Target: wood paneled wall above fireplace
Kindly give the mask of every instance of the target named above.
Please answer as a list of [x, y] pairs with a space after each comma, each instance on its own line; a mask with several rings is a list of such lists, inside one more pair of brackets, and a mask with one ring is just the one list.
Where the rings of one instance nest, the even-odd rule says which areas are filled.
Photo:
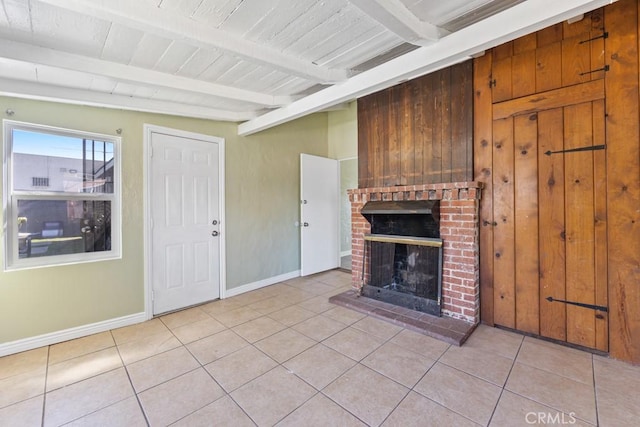
[[472, 61], [468, 61], [423, 77], [400, 84], [358, 100], [358, 162], [359, 188], [383, 187], [469, 181], [473, 179], [473, 78]]

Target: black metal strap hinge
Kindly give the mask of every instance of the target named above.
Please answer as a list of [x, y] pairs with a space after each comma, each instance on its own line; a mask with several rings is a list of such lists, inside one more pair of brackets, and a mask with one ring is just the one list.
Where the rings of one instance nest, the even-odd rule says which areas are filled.
[[574, 152], [589, 151], [604, 150], [606, 147], [606, 145], [593, 145], [595, 146], [590, 146], [574, 148], [570, 149], [555, 151], [553, 151], [549, 150], [544, 153], [545, 155], [549, 156], [553, 154], [566, 153]]
[[490, 79], [489, 82], [489, 88], [492, 88], [496, 86], [496, 79]]
[[609, 65], [605, 65], [604, 67], [597, 69], [580, 73], [579, 75], [582, 76], [599, 72], [604, 71], [602, 72], [607, 72], [610, 70], [610, 66]]
[[602, 32], [604, 33], [600, 35], [586, 40], [580, 41], [579, 44], [583, 44], [586, 43], [599, 39], [607, 39], [609, 35], [609, 33], [607, 32]]
[[577, 302], [569, 301], [565, 300], [555, 299], [550, 296], [545, 299], [550, 302], [559, 302], [567, 304], [595, 310], [596, 311], [608, 312], [608, 307], [604, 306], [600, 306], [596, 305]]

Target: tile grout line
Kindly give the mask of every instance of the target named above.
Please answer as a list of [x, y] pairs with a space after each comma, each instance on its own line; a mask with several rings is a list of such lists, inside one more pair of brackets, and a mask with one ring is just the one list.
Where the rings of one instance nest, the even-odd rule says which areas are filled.
[[[418, 383], [420, 383], [434, 366], [439, 363], [458, 372], [465, 374], [494, 386], [502, 388], [495, 406], [488, 424], [489, 424], [502, 394], [504, 389], [504, 385], [501, 387], [485, 379], [471, 373], [465, 371], [455, 366], [452, 366], [440, 360], [443, 359], [442, 358], [453, 345], [447, 343], [448, 347], [435, 361], [433, 365], [427, 370], [411, 389], [412, 391], [438, 405], [470, 421], [476, 424], [479, 424], [465, 415], [460, 413], [449, 407], [426, 396], [415, 389]], [[512, 369], [515, 362], [515, 357], [512, 363]], [[522, 345], [522, 341], [519, 347]], [[507, 376], [508, 379], [509, 374]], [[505, 383], [506, 385], [506, 378]]]
[[[322, 388], [322, 389], [317, 392], [321, 394], [335, 404], [341, 408], [345, 411], [350, 414], [363, 423], [368, 426], [368, 423], [352, 412], [347, 408], [346, 409], [343, 405], [336, 401], [330, 396], [325, 393], [325, 391], [328, 387], [350, 371], [357, 367], [361, 363], [356, 361], [356, 363], [333, 380]], [[337, 352], [342, 355], [350, 359], [348, 356], [341, 354], [343, 353]], [[302, 377], [301, 379], [306, 382]]]
[[[277, 421], [277, 422], [273, 424], [276, 425], [284, 420], [296, 411], [302, 407], [308, 402], [318, 395], [319, 394], [321, 394], [321, 392], [315, 388], [316, 387], [311, 386], [315, 391], [315, 393], [313, 394], [307, 399], [302, 403], [285, 415]], [[297, 375], [295, 377], [299, 378]]]
[[[328, 399], [342, 409], [363, 423], [363, 424], [368, 426], [367, 422], [359, 417], [355, 414], [350, 411], [346, 408], [344, 408], [341, 404], [337, 402], [325, 393], [324, 391], [328, 386], [334, 382], [336, 381], [334, 380], [326, 386], [321, 390], [317, 393]], [[353, 368], [353, 367], [344, 372], [341, 376]], [[355, 364], [354, 367], [356, 366]]]
[[[295, 377], [311, 387], [316, 392], [306, 400], [280, 419], [277, 421], [279, 422], [283, 421], [287, 417], [307, 403], [309, 401], [319, 394], [321, 394], [326, 397], [332, 401], [341, 408], [359, 420], [360, 419], [345, 408], [327, 396], [315, 387], [297, 374], [286, 367], [284, 364], [294, 358], [314, 347], [320, 344], [330, 349], [332, 348], [326, 346], [321, 342], [335, 335], [353, 325], [345, 325], [341, 322], [334, 319], [331, 319], [346, 326], [337, 332], [324, 338], [322, 341], [318, 341], [315, 339], [295, 330], [293, 327], [294, 326], [305, 321], [310, 319], [306, 319], [299, 322], [290, 326], [285, 325], [275, 319], [271, 319], [285, 326], [285, 329], [263, 338], [253, 343], [247, 341], [249, 345], [261, 353], [266, 357], [273, 361], [277, 365], [265, 372], [240, 385], [232, 391], [227, 393], [227, 391], [223, 388], [222, 388], [225, 393], [255, 424], [257, 424], [255, 420], [251, 417], [239, 403], [232, 397], [231, 393], [241, 388], [255, 380], [266, 375], [279, 367], [283, 368], [286, 372], [293, 374]], [[287, 329], [292, 330], [297, 333], [310, 339], [315, 342], [315, 344], [290, 357], [282, 362], [280, 362], [274, 359], [268, 354], [263, 351], [258, 347], [255, 344], [274, 335]], [[291, 304], [287, 307], [282, 308], [281, 310], [291, 307], [298, 306], [299, 302]], [[311, 319], [319, 316], [323, 313], [318, 314], [314, 313], [315, 315], [310, 318]], [[268, 314], [265, 314], [261, 317], [268, 317], [270, 318]], [[311, 299], [322, 295], [317, 295], [308, 299]], [[226, 357], [234, 353], [223, 356]], [[355, 361], [356, 362], [355, 367], [359, 362]], [[353, 367], [348, 370], [344, 372], [346, 373]], [[341, 355], [343, 353], [337, 352]], [[241, 349], [236, 351], [240, 351]], [[232, 330], [231, 328], [228, 329]]]
[[[440, 355], [415, 384], [411, 387], [410, 392], [413, 392], [424, 398], [445, 409], [465, 419], [466, 419], [475, 424], [479, 424], [477, 422], [445, 405], [432, 399], [416, 390], [415, 391], [415, 387], [423, 380], [436, 364], [441, 363], [446, 366], [468, 375], [471, 375], [459, 369], [452, 367], [441, 361], [444, 354], [454, 345], [447, 343], [448, 347]], [[407, 397], [410, 393], [408, 393], [403, 400]], [[472, 375], [474, 378], [479, 378]], [[389, 416], [392, 414], [390, 412]], [[397, 407], [393, 410], [397, 409]]]
[[42, 411], [41, 418], [41, 427], [44, 427], [45, 417], [46, 404], [47, 394], [47, 383], [48, 379], [49, 361], [50, 357], [51, 345], [47, 346], [47, 354], [45, 370], [45, 379], [43, 387], [44, 388], [43, 393]]
[[[520, 364], [546, 373], [555, 375], [564, 379], [584, 385], [593, 385], [593, 377], [589, 383], [586, 383], [574, 377], [566, 375], [562, 372], [556, 372], [545, 367], [523, 361], [519, 361]], [[588, 357], [592, 360], [595, 354], [586, 351], [578, 350], [582, 353], [588, 354]], [[526, 335], [523, 335], [523, 345], [526, 338], [539, 339], [536, 337], [530, 337]], [[539, 345], [539, 343], [532, 343], [531, 341], [527, 341], [529, 345]], [[568, 350], [575, 350], [570, 347], [562, 347], [563, 349]], [[592, 367], [592, 377], [593, 375], [593, 365]], [[544, 343], [548, 343], [547, 341], [543, 341]], [[559, 344], [549, 343], [555, 345]]]
[[518, 350], [515, 355], [511, 366], [502, 386], [497, 400], [487, 424], [488, 427], [492, 421], [498, 406], [503, 395], [510, 376], [514, 367], [515, 367], [516, 361], [524, 343], [524, 337], [522, 337]]
[[[276, 365], [259, 375], [253, 378], [238, 386], [232, 390], [228, 392], [221, 385], [221, 387], [225, 394], [227, 396], [246, 414], [253, 423], [257, 426], [259, 425], [241, 405], [233, 398], [232, 393], [238, 390], [248, 384], [280, 367], [281, 367], [289, 372], [287, 368], [257, 347], [252, 343], [248, 344], [266, 357], [273, 361]], [[306, 403], [306, 400], [304, 403], [295, 408], [292, 412], [293, 412]], [[286, 414], [288, 415], [277, 421], [280, 422], [290, 414]], [[243, 350], [240, 349], [230, 355]], [[207, 370], [207, 373], [211, 374]], [[228, 355], [223, 357], [230, 356]]]
[[591, 359], [592, 377], [593, 383], [592, 383], [594, 395], [594, 403], [596, 419], [596, 425], [599, 426], [600, 424], [600, 417], [598, 405], [598, 396], [596, 383], [595, 366], [594, 356], [595, 355], [591, 354]]
[[[107, 370], [100, 372], [94, 374], [88, 377], [75, 380], [50, 390], [46, 390], [46, 386], [48, 383], [48, 371], [49, 365], [47, 368], [47, 380], [45, 384], [45, 393], [49, 393], [60, 390], [66, 387], [77, 384], [95, 377], [112, 372], [116, 370], [125, 366], [123, 361], [121, 366], [117, 366]], [[65, 363], [81, 357], [88, 356], [96, 353], [114, 348], [118, 351], [118, 355], [121, 361], [123, 360], [120, 355], [116, 345], [102, 349], [98, 350], [78, 356], [73, 357], [60, 362], [56, 363], [50, 366], [55, 366], [61, 363]]]
[[[179, 419], [183, 419], [190, 415], [215, 402], [226, 396], [227, 396], [251, 419], [254, 424], [258, 424], [256, 422], [236, 400], [232, 397], [231, 393], [239, 389], [249, 383], [263, 376], [279, 367], [281, 367], [287, 371], [292, 373], [299, 379], [308, 384], [305, 380], [301, 378], [296, 374], [291, 371], [283, 364], [308, 350], [309, 348], [305, 349], [289, 358], [281, 363], [274, 359], [259, 348], [255, 344], [276, 334], [285, 330], [290, 329], [305, 336], [291, 327], [296, 325], [288, 326], [268, 316], [272, 313], [264, 314], [261, 313], [261, 317], [266, 317], [280, 324], [286, 328], [284, 329], [262, 338], [255, 342], [250, 342], [240, 335], [230, 327], [225, 326], [226, 329], [234, 333], [242, 339], [246, 341], [249, 347], [250, 346], [274, 362], [276, 366], [244, 383], [233, 390], [229, 392], [220, 384], [197, 358], [186, 346], [186, 344], [182, 344], [185, 348], [196, 360], [214, 382], [220, 387], [224, 394], [224, 395], [202, 407], [197, 409], [181, 418]], [[317, 392], [312, 396], [300, 405], [299, 405], [277, 422], [281, 421], [306, 403], [320, 392], [310, 384], [308, 385]], [[286, 309], [287, 308], [297, 306], [299, 302], [297, 303], [293, 303], [274, 312]], [[238, 349], [238, 350], [215, 360], [218, 360], [231, 355], [243, 349]], [[306, 337], [313, 340], [315, 343], [311, 348], [321, 343], [310, 337]], [[236, 327], [250, 322], [257, 319], [253, 319], [235, 326]], [[318, 295], [309, 298], [314, 298]], [[247, 308], [247, 305], [242, 306]], [[208, 338], [205, 337], [201, 339]], [[210, 363], [216, 362], [214, 361]]]
[[[105, 374], [113, 372], [123, 367], [128, 376], [128, 372], [117, 347], [117, 344], [106, 348], [71, 358], [57, 363], [63, 363], [67, 361], [72, 360], [75, 358], [84, 356], [115, 347], [119, 357], [123, 365], [103, 372], [101, 372], [91, 376], [68, 384], [52, 390], [45, 392], [48, 394], [72, 385], [78, 384], [80, 383]], [[65, 422], [67, 424], [76, 421], [110, 407], [115, 405], [129, 398], [130, 397], [126, 397], [104, 407], [98, 408], [90, 412], [84, 414], [72, 420]], [[129, 376], [128, 378], [135, 396], [135, 390]], [[113, 336], [110, 329], [109, 332], [113, 340]]]
[[[186, 344], [182, 343], [174, 334], [174, 337], [180, 342], [180, 346], [154, 355], [141, 360], [147, 360], [158, 355], [166, 353], [183, 347], [194, 359], [198, 363], [198, 367], [182, 373], [174, 377], [156, 384], [138, 393], [132, 383], [130, 376], [128, 376], [135, 394], [146, 420], [148, 425], [150, 424], [147, 418], [147, 415], [143, 408], [138, 396], [140, 394], [188, 374], [196, 371], [202, 368], [207, 375], [220, 387], [224, 394], [224, 395], [185, 415], [171, 424], [173, 424], [190, 415], [215, 402], [228, 394], [224, 388], [215, 380], [194, 354], [189, 349]], [[206, 337], [200, 338], [203, 339], [216, 334], [213, 334]], [[174, 331], [168, 330], [173, 334]], [[132, 363], [138, 363], [140, 360]], [[225, 331], [221, 331], [217, 333], [224, 332]], [[229, 327], [227, 330], [231, 330]], [[195, 342], [200, 340], [196, 340]]]
[[128, 370], [127, 366], [124, 361], [120, 352], [120, 350], [116, 342], [115, 337], [113, 337], [112, 330], [108, 331], [110, 332], [112, 338], [116, 344], [116, 349], [123, 365], [126, 374], [134, 396], [136, 400], [142, 414], [147, 425], [150, 426], [150, 423], [148, 419], [147, 415], [141, 402], [134, 386]]
[[[394, 408], [387, 415], [380, 424], [383, 424], [400, 405], [412, 392], [414, 392], [427, 399], [444, 408], [468, 419], [468, 418], [425, 396], [414, 390], [415, 386], [421, 381], [452, 345], [449, 343], [447, 349], [441, 354], [412, 387], [408, 387], [383, 373], [376, 370], [362, 363], [362, 361], [388, 343], [396, 345], [390, 341], [404, 330], [410, 330], [404, 327], [400, 327], [401, 329], [385, 341], [379, 346], [366, 355], [361, 360], [357, 361], [339, 351], [325, 345], [327, 348], [331, 349], [348, 358], [355, 361], [355, 365], [350, 368], [325, 386], [320, 392], [326, 397], [346, 411], [364, 423], [367, 424], [366, 422], [334, 400], [323, 391], [336, 381], [341, 377], [350, 371], [354, 369], [359, 365], [364, 368], [368, 369], [401, 386], [407, 389], [407, 392]], [[368, 314], [364, 314], [366, 316], [347, 326], [347, 328], [351, 327], [360, 321], [368, 317], [374, 319], [384, 321]], [[402, 346], [398, 345], [400, 347], [415, 354], [419, 354]], [[367, 333], [357, 328], [353, 329]], [[322, 342], [319, 343], [323, 345]]]
[[[506, 390], [510, 393], [529, 401], [559, 413], [570, 415], [563, 409], [555, 406], [551, 403], [542, 402], [532, 397], [510, 390]], [[543, 368], [519, 361], [517, 362], [521, 365], [547, 374], [552, 374], [563, 379], [577, 383], [583, 386], [595, 386], [592, 384], [586, 384], [583, 382]], [[583, 422], [590, 426], [592, 426], [591, 422], [583, 418], [577, 416], [573, 416], [578, 420]], [[521, 346], [524, 345], [527, 335], [522, 335], [523, 339]], [[520, 347], [515, 357], [517, 358], [520, 352]], [[512, 369], [515, 367], [516, 361], [514, 358], [514, 363]], [[593, 358], [594, 354], [590, 354], [590, 357]], [[506, 382], [503, 388], [506, 388]], [[509, 375], [511, 375], [511, 369]], [[595, 422], [598, 422], [597, 418]], [[592, 371], [593, 373], [593, 366]]]
[[[191, 351], [184, 343], [183, 345], [187, 351], [198, 363], [200, 367], [174, 378], [172, 380], [181, 376], [185, 375], [190, 372], [193, 372], [197, 369], [202, 369], [214, 382], [222, 391], [223, 395], [199, 408], [198, 408], [175, 421], [170, 424], [171, 425], [175, 424], [180, 421], [192, 415], [206, 407], [216, 402], [225, 397], [229, 397], [253, 422], [253, 419], [246, 412], [231, 396], [222, 385], [213, 376], [200, 361]], [[230, 331], [235, 333], [235, 331], [233, 331], [229, 328], [226, 329]], [[236, 352], [242, 350], [241, 349], [236, 350]], [[234, 354], [235, 352], [233, 352], [228, 355]], [[242, 337], [236, 333], [240, 338]], [[219, 332], [224, 332], [223, 330]], [[208, 338], [205, 337], [201, 339]], [[222, 357], [229, 356], [226, 355]], [[251, 343], [248, 344], [251, 345]]]
[[[275, 333], [268, 336], [264, 337], [257, 341], [252, 343], [246, 340], [246, 339], [239, 335], [232, 328], [225, 325], [226, 330], [230, 330], [244, 340], [248, 342], [248, 344], [268, 358], [276, 363], [276, 366], [244, 383], [237, 387], [232, 391], [228, 392], [224, 389], [204, 366], [186, 346], [187, 345], [181, 342], [181, 345], [195, 358], [198, 363], [216, 383], [221, 388], [224, 393], [224, 395], [202, 407], [204, 408], [206, 406], [216, 401], [217, 401], [223, 397], [228, 396], [255, 424], [255, 421], [245, 410], [239, 403], [235, 401], [231, 395], [232, 392], [237, 390], [249, 383], [263, 376], [279, 367], [281, 367], [287, 371], [293, 373], [294, 376], [299, 379], [316, 391], [313, 395], [309, 397], [306, 401], [299, 405], [290, 412], [280, 419], [278, 422], [280, 422], [297, 410], [318, 394], [321, 394], [326, 397], [332, 401], [341, 408], [359, 420], [360, 418], [329, 397], [327, 396], [315, 387], [293, 372], [292, 372], [283, 364], [298, 356], [308, 350], [309, 348], [302, 350], [301, 352], [294, 355], [282, 362], [275, 360], [269, 355], [267, 354], [258, 347], [255, 344], [276, 334], [281, 331]], [[317, 341], [309, 336], [306, 337], [312, 339], [315, 343], [311, 348], [319, 344], [326, 345], [321, 342], [343, 331], [348, 328], [353, 327], [354, 324], [369, 316], [368, 315], [360, 319], [359, 319], [352, 323], [347, 325], [334, 319], [333, 320], [344, 325], [344, 328], [337, 332], [325, 338], [321, 341]], [[392, 339], [401, 332], [405, 328], [402, 328], [390, 337], [379, 346], [368, 354], [363, 357], [362, 359], [367, 357]], [[295, 332], [299, 333], [304, 336], [307, 336], [299, 332], [292, 328], [297, 324], [309, 319], [307, 319], [290, 326], [288, 326], [274, 319], [272, 319], [276, 322], [284, 326], [285, 326], [285, 330], [289, 329]], [[357, 363], [353, 367], [346, 371], [345, 373], [352, 369], [359, 364], [364, 367], [370, 369], [366, 365], [362, 365], [361, 361], [357, 361], [353, 360]], [[287, 308], [296, 306], [301, 302], [297, 302], [285, 307], [275, 311], [283, 310]], [[199, 408], [181, 418], [182, 419], [202, 409], [202, 408]], [[268, 315], [272, 313], [264, 314], [261, 313], [261, 317], [267, 317], [271, 319], [272, 318]], [[247, 323], [256, 319], [253, 319], [235, 326], [234, 327]], [[224, 356], [223, 357], [229, 356], [241, 350], [240, 348], [239, 350]], [[323, 313], [319, 313], [312, 317], [311, 318], [317, 317]], [[387, 378], [386, 376], [372, 369], [375, 372]], [[366, 333], [366, 331], [363, 331], [357, 328], [353, 328], [359, 331]], [[311, 298], [319, 296], [325, 296], [323, 295], [317, 295]], [[389, 379], [397, 383], [398, 382], [390, 378]], [[216, 320], [215, 318], [207, 313], [210, 316]], [[167, 327], [172, 333], [174, 332]], [[204, 337], [200, 339], [204, 339], [208, 337]], [[241, 307], [248, 307], [245, 305]], [[341, 355], [343, 353], [337, 352]], [[411, 390], [409, 389], [407, 395]], [[324, 390], [328, 385], [323, 388]], [[354, 359], [348, 358], [352, 360]], [[400, 384], [404, 387], [404, 385]], [[145, 417], [146, 419], [146, 412]]]
[[[366, 316], [347, 326], [340, 331], [326, 338], [318, 343], [356, 362], [352, 367], [348, 369], [320, 390], [318, 392], [333, 402], [341, 408], [365, 424], [368, 424], [363, 420], [361, 419], [339, 403], [334, 400], [323, 391], [336, 381], [341, 377], [359, 365], [376, 373], [408, 389], [408, 390], [404, 397], [400, 401], [389, 413], [382, 422], [381, 424], [395, 411], [400, 404], [412, 390], [412, 388], [407, 387], [384, 374], [363, 364], [362, 361], [382, 347], [384, 345], [391, 342], [393, 338], [402, 332], [406, 328], [402, 328], [373, 350], [359, 360], [355, 360], [335, 349], [324, 344], [322, 342], [354, 325], [365, 318], [369, 318], [381, 320], [369, 315], [364, 315]], [[294, 373], [297, 377], [306, 382], [305, 380]], [[357, 328], [353, 328], [359, 331], [367, 333]], [[314, 388], [313, 385], [309, 384]]]
[[254, 424], [254, 425], [258, 426], [257, 422], [249, 415], [246, 411], [231, 395], [231, 393], [227, 393], [226, 390], [222, 389], [225, 391], [225, 396], [229, 397], [229, 398]]

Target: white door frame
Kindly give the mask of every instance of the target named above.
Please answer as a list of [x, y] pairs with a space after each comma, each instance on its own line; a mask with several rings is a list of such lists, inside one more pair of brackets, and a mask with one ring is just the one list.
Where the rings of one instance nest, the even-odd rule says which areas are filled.
[[[358, 159], [357, 155], [352, 157], [349, 157], [341, 159], [338, 159], [339, 184], [341, 190], [342, 184], [342, 162], [345, 161], [356, 160]], [[343, 254], [339, 246], [339, 267], [341, 264], [341, 258], [344, 256], [352, 255], [353, 247], [351, 249], [348, 254], [343, 255]], [[339, 244], [341, 244], [343, 236], [342, 235], [342, 224], [340, 221], [339, 226]], [[350, 220], [349, 236], [351, 236], [351, 226], [352, 224]], [[343, 194], [339, 194], [340, 198], [342, 198]], [[339, 209], [341, 209], [341, 205], [339, 205]], [[349, 213], [349, 219], [351, 216], [349, 211]], [[358, 177], [356, 176], [356, 182]]]
[[150, 175], [150, 164], [152, 133], [160, 133], [172, 136], [194, 139], [219, 144], [219, 162], [218, 166], [219, 176], [219, 213], [220, 271], [220, 299], [224, 299], [226, 295], [226, 248], [225, 193], [225, 138], [207, 135], [148, 124], [144, 124], [143, 163], [143, 169], [144, 193], [143, 197], [144, 211], [144, 287], [145, 315], [147, 320], [153, 318], [152, 284], [150, 279], [152, 275], [151, 248], [151, 236]]

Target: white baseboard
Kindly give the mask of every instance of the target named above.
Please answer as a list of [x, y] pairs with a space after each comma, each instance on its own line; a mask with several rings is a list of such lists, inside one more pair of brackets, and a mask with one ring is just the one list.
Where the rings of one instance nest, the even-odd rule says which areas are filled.
[[143, 322], [147, 320], [144, 312], [134, 314], [95, 323], [58, 331], [37, 336], [0, 344], [0, 357], [33, 349], [44, 346], [58, 343], [110, 330]]
[[[134, 314], [104, 321], [63, 330], [28, 338], [0, 344], [0, 357], [66, 341], [110, 330], [143, 322], [148, 320], [144, 312]], [[231, 297], [278, 283], [287, 280], [295, 278], [300, 276], [300, 270], [296, 270], [291, 272], [236, 287], [225, 291], [223, 298]]]
[[250, 283], [229, 289], [226, 290], [222, 298], [227, 298], [235, 296], [251, 291], [255, 290], [278, 283], [287, 280], [295, 278], [300, 276], [300, 270], [296, 270], [291, 272]]
[[343, 251], [340, 253], [340, 257], [343, 257], [352, 255], [352, 250], [346, 250], [348, 251]]

